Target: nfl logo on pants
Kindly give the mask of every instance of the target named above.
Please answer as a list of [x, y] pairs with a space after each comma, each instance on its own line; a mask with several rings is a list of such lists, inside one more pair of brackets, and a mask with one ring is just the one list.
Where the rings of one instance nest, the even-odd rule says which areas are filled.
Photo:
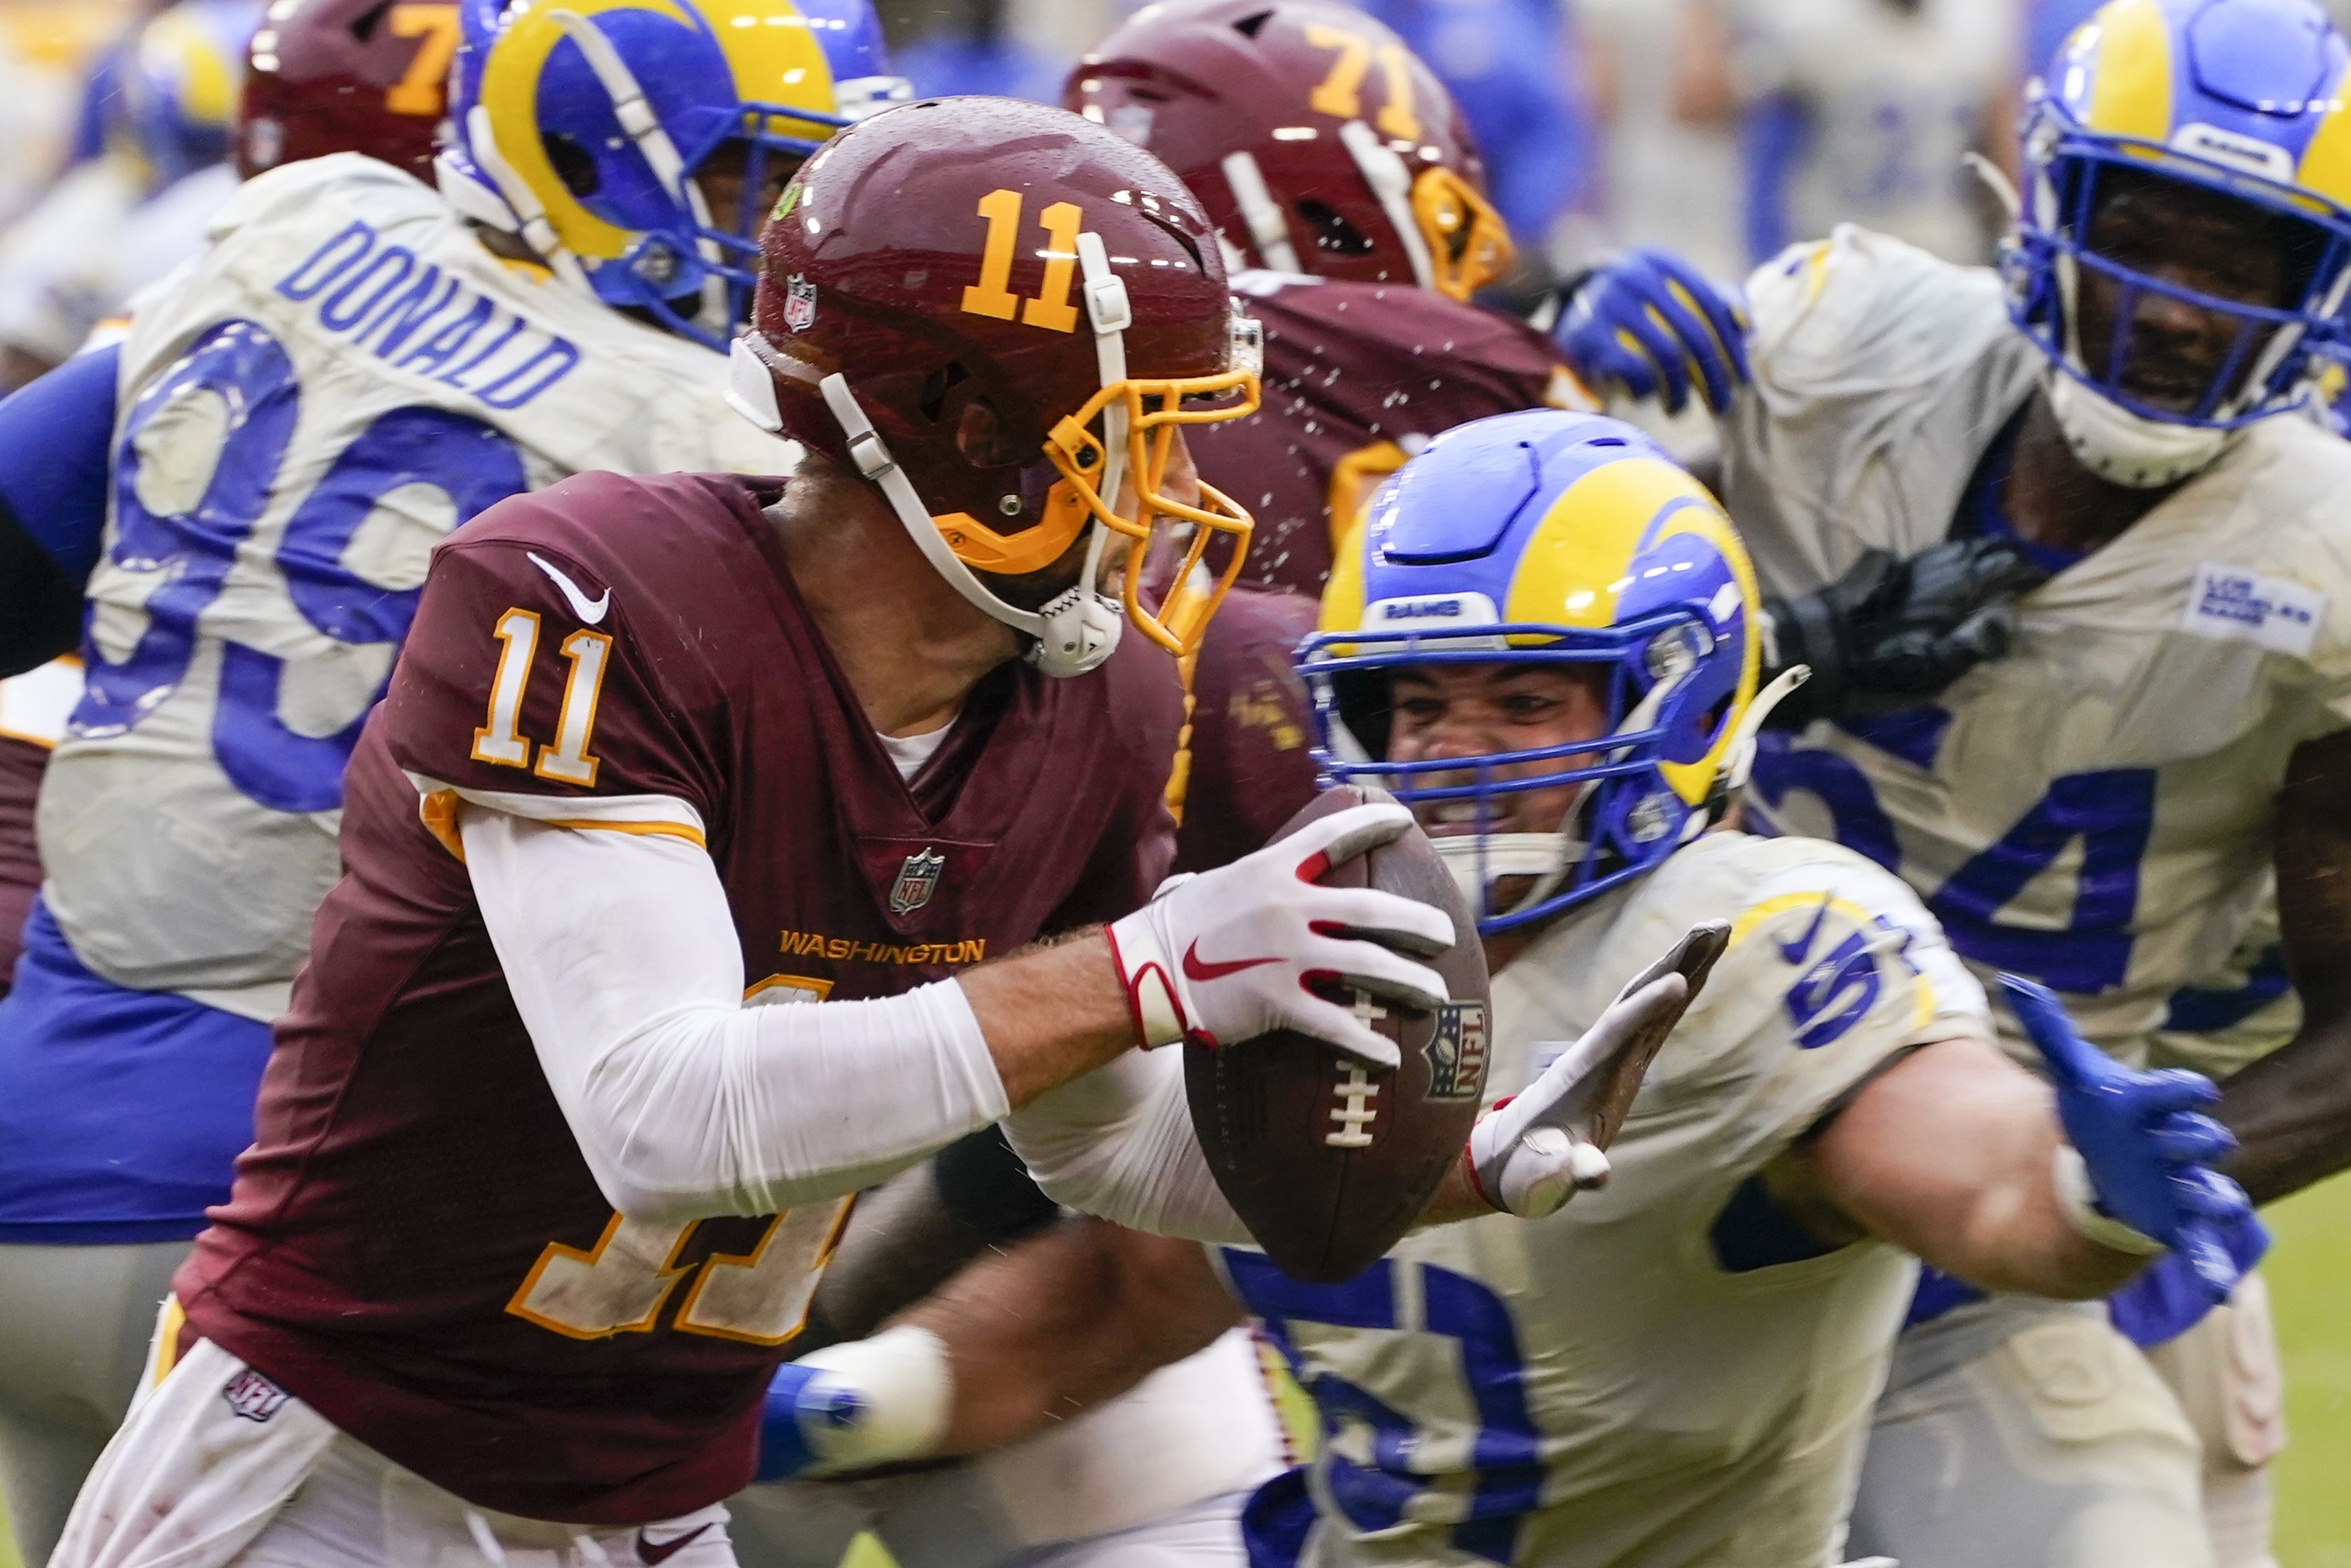
[[889, 905], [893, 915], [903, 916], [925, 905], [933, 894], [944, 866], [945, 855], [926, 848], [907, 857], [889, 894]]

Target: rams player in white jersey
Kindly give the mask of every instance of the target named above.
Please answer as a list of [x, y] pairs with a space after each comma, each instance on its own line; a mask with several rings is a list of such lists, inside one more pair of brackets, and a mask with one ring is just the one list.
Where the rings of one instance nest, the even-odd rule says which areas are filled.
[[834, 79], [876, 75], [844, 48], [876, 38], [863, 0], [585, 0], [559, 8], [471, 0], [462, 7], [438, 193], [392, 166], [350, 152], [273, 168], [237, 191], [193, 271], [143, 304], [120, 344], [75, 359], [0, 409], [13, 487], [43, 469], [76, 481], [7, 521], [52, 567], [47, 591], [88, 596], [82, 651], [89, 684], [50, 761], [37, 817], [47, 878], [16, 986], [0, 1015], [0, 1482], [26, 1559], [43, 1561], [77, 1490], [130, 1396], [155, 1303], [249, 1137], [255, 1088], [320, 897], [335, 879], [342, 768], [405, 632], [433, 543], [496, 499], [580, 470], [765, 470], [777, 448], [724, 406], [724, 349], [747, 305], [756, 231], [783, 179], [843, 120]]
[[[2304, 415], [2314, 373], [2342, 344], [2351, 270], [2351, 48], [2311, 0], [2113, 0], [2069, 37], [2027, 112], [2020, 212], [1999, 271], [1954, 268], [1884, 237], [1849, 229], [1770, 263], [1749, 284], [1754, 378], [1724, 422], [1726, 496], [1771, 591], [1787, 596], [1790, 655], [1839, 671], [1811, 727], [1758, 764], [1759, 820], [1783, 831], [1828, 832], [1907, 880], [1973, 966], [2033, 974], [2062, 994], [2085, 1036], [2125, 1062], [2145, 1060], [2173, 994], [2229, 968], [2274, 890], [2283, 954], [2304, 1008], [2293, 1040], [2229, 1079], [2220, 1114], [2243, 1142], [2231, 1170], [2264, 1203], [2351, 1164], [2351, 920], [2340, 896], [2351, 857], [2351, 449]], [[2168, 1393], [2096, 1319], [2021, 1302], [1923, 1299], [1880, 1416], [1856, 1537], [1916, 1568], [2016, 1562], [2259, 1565], [2269, 1562], [2266, 1463], [2279, 1442], [2273, 1354], [2258, 1282], [2165, 1356], [2199, 1375]], [[2180, 1333], [2189, 1317], [2132, 1297], [2115, 1316], [2142, 1343]], [[1684, 350], [1711, 361], [1717, 344], [1683, 332]]]
[[[1025, 1246], [870, 1341], [821, 1354], [793, 1410], [824, 1453], [841, 1427], [928, 1420], [954, 1444], [1038, 1423], [1230, 1316], [1237, 1295], [1291, 1356], [1324, 1427], [1320, 1458], [1257, 1495], [1246, 1522], [1259, 1564], [1834, 1564], [1866, 1424], [1917, 1271], [1905, 1249], [1988, 1285], [2095, 1298], [2134, 1272], [2164, 1237], [2211, 1258], [2214, 1229], [2248, 1212], [2241, 1193], [2201, 1167], [2228, 1140], [2193, 1109], [2212, 1089], [2192, 1074], [2133, 1074], [2097, 1057], [2047, 1005], [2037, 1029], [2061, 1070], [2058, 1097], [1999, 1054], [1984, 993], [1900, 881], [1835, 844], [1709, 831], [1735, 800], [1761, 698], [1755, 582], [1736, 536], [1712, 497], [1631, 427], [1601, 417], [1540, 411], [1479, 421], [1439, 438], [1384, 490], [1324, 596], [1322, 632], [1302, 662], [1333, 774], [1389, 786], [1416, 810], [1476, 902], [1495, 980], [1492, 1031], [1447, 1040], [1437, 1075], [1488, 1098], [1526, 1089], [1598, 1051], [1657, 979], [1644, 966], [1685, 930], [1727, 918], [1729, 947], [1642, 1082], [1614, 1143], [1607, 1186], [1560, 1209], [1567, 1183], [1533, 1189], [1488, 1167], [1480, 1140], [1516, 1136], [1517, 1099], [1482, 1119], [1465, 1162], [1491, 1214], [1409, 1236], [1387, 1260], [1343, 1285], [1302, 1285], [1244, 1249], [1182, 1256], [1099, 1226]], [[926, 1336], [948, 1371], [919, 1387]]]

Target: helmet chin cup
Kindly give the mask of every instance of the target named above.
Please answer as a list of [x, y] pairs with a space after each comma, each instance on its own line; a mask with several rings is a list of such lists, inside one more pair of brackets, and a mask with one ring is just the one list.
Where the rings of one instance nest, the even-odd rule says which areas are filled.
[[2053, 364], [2046, 373], [2046, 389], [2054, 415], [2073, 454], [2086, 469], [2108, 482], [2134, 488], [2157, 488], [2179, 483], [2208, 468], [2231, 445], [2236, 432], [2221, 427], [2166, 423], [2145, 418], [2111, 401], [2062, 368]]
[[[1484, 918], [1519, 915], [1552, 895], [1585, 851], [1582, 841], [1557, 831], [1474, 835], [1448, 835], [1430, 841], [1471, 909]], [[1507, 909], [1490, 907], [1494, 887], [1504, 879], [1532, 878], [1531, 886]]]
[[1048, 676], [1065, 678], [1083, 674], [1100, 667], [1117, 650], [1126, 620], [1123, 606], [1111, 601], [1084, 584], [1077, 585], [1045, 606], [1040, 613], [1043, 625], [1028, 650], [1026, 660]]

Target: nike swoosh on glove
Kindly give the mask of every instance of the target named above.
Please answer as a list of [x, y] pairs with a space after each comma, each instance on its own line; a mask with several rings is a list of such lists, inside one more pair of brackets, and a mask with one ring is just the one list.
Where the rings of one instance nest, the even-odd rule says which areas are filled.
[[1611, 1172], [1605, 1150], [1613, 1143], [1651, 1061], [1697, 997], [1729, 937], [1728, 925], [1709, 922], [1693, 929], [1668, 954], [1629, 983], [1591, 1029], [1548, 1067], [1528, 1090], [1499, 1104], [1474, 1126], [1463, 1156], [1471, 1186], [1491, 1207], [1521, 1218], [1541, 1218], [1562, 1207], [1574, 1192], [1604, 1186]]
[[1588, 274], [1574, 288], [1554, 339], [1564, 359], [1587, 386], [1620, 385], [1635, 400], [1660, 398], [1668, 413], [1679, 413], [1698, 383], [1708, 407], [1719, 414], [1728, 410], [1738, 387], [1752, 378], [1745, 347], [1750, 326], [1742, 308], [1689, 265], [1664, 250], [1644, 249]]
[[[2094, 1239], [2105, 1240], [2100, 1223], [2120, 1226], [2179, 1255], [2214, 1302], [2227, 1299], [2244, 1271], [2227, 1245], [2226, 1231], [2252, 1216], [2252, 1203], [2238, 1184], [2209, 1167], [2236, 1146], [2233, 1135], [2200, 1111], [2219, 1100], [2219, 1090], [2202, 1075], [2179, 1071], [2137, 1072], [2123, 1067], [2081, 1038], [2053, 993], [2035, 983], [2003, 974], [1999, 984], [2047, 1066], [2064, 1129], [2085, 1170], [2095, 1204], [2093, 1213], [2075, 1216], [2075, 1226]], [[2132, 1239], [2124, 1233], [2109, 1243], [2128, 1251]]]
[[1108, 927], [1113, 956], [1141, 1042], [1148, 1049], [1186, 1039], [1216, 1049], [1284, 1030], [1303, 1033], [1377, 1067], [1397, 1067], [1397, 1047], [1346, 1008], [1316, 994], [1315, 987], [1341, 986], [1411, 1010], [1432, 1011], [1447, 1000], [1447, 985], [1436, 970], [1402, 955], [1434, 956], [1449, 949], [1457, 937], [1450, 917], [1438, 909], [1377, 889], [1328, 887], [1316, 882], [1326, 871], [1410, 831], [1414, 818], [1402, 805], [1380, 801], [1333, 812], [1229, 865], [1167, 883], [1151, 904]]

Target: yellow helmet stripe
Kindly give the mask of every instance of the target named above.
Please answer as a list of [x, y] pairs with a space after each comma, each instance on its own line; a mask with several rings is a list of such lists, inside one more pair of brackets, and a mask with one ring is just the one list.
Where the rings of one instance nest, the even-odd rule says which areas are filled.
[[2304, 151], [2297, 176], [2301, 186], [2340, 205], [2351, 206], [2351, 105], [2346, 105], [2346, 95], [2351, 91], [2351, 68], [2347, 68], [2327, 93], [2331, 104]]
[[[737, 94], [746, 100], [802, 108], [828, 115], [838, 113], [838, 100], [826, 56], [807, 18], [785, 0], [691, 0], [706, 18], [729, 63]], [[767, 126], [770, 132], [817, 141], [830, 137], [832, 128], [823, 123], [778, 120]]]
[[226, 126], [234, 110], [240, 63], [233, 65], [223, 53], [216, 39], [188, 14], [166, 12], [151, 24], [139, 47], [144, 60], [177, 83], [181, 95], [180, 108], [191, 120], [202, 125]]
[[[498, 152], [540, 201], [559, 240], [569, 252], [589, 261], [612, 261], [626, 253], [634, 235], [597, 216], [573, 196], [549, 161], [538, 132], [536, 100], [538, 85], [548, 59], [566, 35], [548, 14], [555, 7], [537, 6], [518, 11], [492, 47], [483, 70], [480, 98]], [[676, 0], [568, 0], [565, 8], [590, 18], [607, 12], [644, 9], [663, 12], [691, 26], [692, 19]]]
[[[1687, 473], [1656, 458], [1631, 457], [1598, 465], [1563, 490], [1552, 504], [1518, 565], [1502, 613], [1505, 621], [1601, 629], [1613, 623], [1621, 591], [1630, 585], [1626, 566], [1643, 534], [1671, 502], [1692, 499], [1712, 511], [1716, 505]], [[1683, 531], [1670, 522], [1667, 532]]]
[[2096, 37], [2081, 40], [2091, 56], [2086, 62], [2095, 72], [2088, 118], [2088, 129], [2168, 144], [2172, 131], [2173, 74], [2169, 28], [2158, 0], [2111, 0], [2084, 26]]

